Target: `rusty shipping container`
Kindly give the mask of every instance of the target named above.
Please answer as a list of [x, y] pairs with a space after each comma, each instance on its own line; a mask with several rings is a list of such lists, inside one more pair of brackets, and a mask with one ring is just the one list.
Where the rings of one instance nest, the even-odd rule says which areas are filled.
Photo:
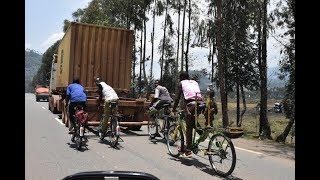
[[95, 25], [72, 22], [61, 41], [58, 47], [58, 52], [56, 74], [56, 89], [65, 89], [72, 81], [74, 77], [79, 77], [81, 84], [85, 87], [95, 87], [94, 81], [96, 77], [99, 77], [114, 88], [129, 90], [130, 86], [131, 75], [133, 40], [133, 30], [121, 29]]

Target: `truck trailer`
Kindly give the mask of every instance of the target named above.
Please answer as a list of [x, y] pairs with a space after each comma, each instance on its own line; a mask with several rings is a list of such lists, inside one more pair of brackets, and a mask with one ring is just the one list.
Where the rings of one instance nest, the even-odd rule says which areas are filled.
[[75, 77], [78, 77], [82, 86], [84, 86], [87, 92], [87, 110], [89, 114], [88, 126], [98, 126], [102, 112], [98, 110], [98, 100], [97, 87], [94, 80], [98, 77], [115, 89], [120, 99], [118, 103], [119, 112], [125, 116], [119, 124], [133, 130], [139, 130], [141, 126], [147, 124], [148, 116], [144, 113], [150, 102], [146, 99], [129, 97], [131, 78], [132, 57], [134, 38], [134, 32], [131, 30], [74, 22], [71, 23], [64, 36], [59, 43], [57, 54], [54, 55], [52, 63], [50, 83], [49, 104], [49, 109], [54, 113], [61, 113], [62, 122], [69, 126], [69, 118], [65, 100], [67, 86], [71, 83]]

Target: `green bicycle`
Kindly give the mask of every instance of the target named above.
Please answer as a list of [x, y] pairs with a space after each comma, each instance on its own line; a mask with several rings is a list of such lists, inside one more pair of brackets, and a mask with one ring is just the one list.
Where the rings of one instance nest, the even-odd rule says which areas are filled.
[[[236, 163], [236, 154], [234, 146], [230, 138], [229, 138], [222, 132], [210, 127], [200, 128], [198, 121], [198, 113], [203, 111], [206, 105], [196, 103], [197, 110], [195, 112], [195, 131], [193, 132], [192, 145], [192, 151], [195, 155], [200, 151], [204, 153], [204, 155], [208, 155], [210, 164], [214, 172], [220, 176], [225, 177], [229, 175], [234, 171]], [[178, 113], [179, 115], [177, 119], [175, 124], [172, 124], [169, 128], [167, 136], [167, 147], [170, 155], [174, 157], [178, 157], [184, 153], [180, 149], [184, 149], [186, 129], [184, 122], [185, 118], [184, 111], [179, 111]], [[209, 136], [208, 148], [204, 149], [200, 149], [199, 146], [200, 143], [205, 141]], [[196, 134], [201, 136], [196, 140]]]

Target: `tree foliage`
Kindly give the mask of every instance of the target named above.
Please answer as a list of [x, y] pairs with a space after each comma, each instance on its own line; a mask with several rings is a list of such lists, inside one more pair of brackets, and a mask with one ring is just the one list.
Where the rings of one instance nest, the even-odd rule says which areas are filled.
[[53, 57], [53, 55], [57, 53], [58, 49], [58, 46], [60, 42], [60, 40], [57, 40], [52, 46], [48, 48], [44, 54], [42, 56], [42, 63], [36, 75], [33, 77], [32, 84], [35, 88], [36, 85], [49, 85], [50, 76], [51, 68]]

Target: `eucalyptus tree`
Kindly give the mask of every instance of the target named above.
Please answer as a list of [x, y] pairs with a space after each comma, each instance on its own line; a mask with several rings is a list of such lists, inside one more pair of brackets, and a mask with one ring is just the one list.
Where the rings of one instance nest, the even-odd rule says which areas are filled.
[[[163, 3], [165, 11], [164, 16], [165, 16], [163, 28], [163, 37], [161, 41], [162, 48], [160, 51], [161, 57], [159, 63], [160, 61], [160, 80], [162, 80], [163, 76], [164, 67], [165, 61], [166, 61], [168, 57], [165, 53], [165, 51], [168, 49], [164, 48], [169, 45], [165, 43], [167, 43], [170, 41], [167, 41], [167, 36], [171, 37], [172, 38], [174, 34], [173, 24], [174, 24], [170, 15], [171, 1], [169, 0], [165, 0], [165, 2]], [[168, 29], [168, 33], [167, 31]]]
[[285, 113], [286, 117], [290, 119], [284, 131], [280, 135], [276, 137], [276, 142], [285, 142], [288, 135], [295, 121], [295, 0], [289, 0], [285, 1], [281, 0], [277, 3], [277, 7], [271, 15], [276, 18], [276, 22], [277, 26], [287, 30], [281, 35], [285, 40], [280, 41], [283, 46], [281, 52], [283, 55], [280, 61], [280, 71], [282, 74], [279, 78], [283, 79], [288, 76], [288, 81], [285, 87], [285, 96], [283, 101]]
[[260, 84], [260, 95], [261, 93], [260, 101], [261, 105], [260, 106], [260, 116], [261, 132], [259, 136], [261, 138], [265, 138], [272, 139], [271, 134], [271, 130], [267, 115], [267, 10], [268, 0], [263, 0], [261, 4], [261, 19], [262, 23], [261, 24], [262, 28], [261, 41], [261, 58], [259, 62], [259, 66]]
[[182, 25], [182, 31], [181, 40], [182, 38], [181, 43], [181, 64], [180, 67], [182, 72], [184, 70], [183, 66], [184, 68], [184, 44], [185, 36], [184, 38], [185, 24], [185, 20], [186, 10], [187, 4], [187, 0], [182, 1], [184, 2], [182, 6], [183, 8], [183, 17], [182, 22], [183, 20]]
[[[176, 30], [177, 34], [177, 44], [176, 59], [175, 63], [176, 71], [176, 73], [175, 71], [176, 76], [174, 76], [174, 84], [177, 84], [179, 77], [178, 69], [179, 65], [179, 56], [180, 40], [180, 25], [181, 11], [182, 7], [183, 7], [181, 3], [181, 0], [174, 0], [176, 1], [172, 1], [172, 7], [174, 11], [175, 9], [174, 13], [176, 12], [178, 13], [177, 32]], [[175, 88], [174, 93], [176, 90]], [[176, 87], [176, 86], [177, 85], [173, 86]]]
[[217, 32], [216, 39], [218, 52], [218, 76], [220, 92], [221, 103], [222, 109], [222, 113], [223, 127], [225, 127], [229, 126], [229, 120], [227, 110], [228, 112], [227, 103], [227, 96], [225, 82], [225, 78], [224, 71], [225, 73], [225, 68], [224, 64], [225, 64], [223, 57], [224, 51], [222, 41], [222, 35], [221, 37], [223, 24], [225, 22], [222, 16], [222, 2], [221, 0], [217, 0], [215, 6], [216, 4], [217, 10], [217, 16], [216, 20], [217, 24]]
[[[77, 22], [93, 24], [104, 25], [106, 26], [110, 24], [106, 9], [106, 5], [104, 5], [110, 1], [108, 0], [92, 0], [88, 5], [88, 6], [82, 9], [80, 8], [76, 10], [76, 11], [72, 13], [72, 17], [73, 21]], [[63, 28], [64, 32], [66, 31], [69, 26], [70, 22], [69, 20], [64, 20], [64, 24]]]
[[[224, 58], [225, 72], [225, 80], [227, 92], [231, 92], [236, 90], [237, 100], [237, 127], [241, 124], [243, 115], [246, 110], [246, 103], [245, 99], [244, 88], [251, 90], [255, 90], [259, 84], [259, 80], [257, 75], [256, 56], [255, 58], [256, 51], [255, 44], [251, 41], [253, 40], [249, 31], [250, 26], [250, 22], [249, 17], [251, 13], [250, 10], [250, 2], [241, 0], [242, 1], [235, 1], [227, 0], [223, 7], [223, 11], [225, 16], [225, 20], [223, 25], [224, 30], [222, 31], [224, 52], [223, 56]], [[243, 103], [243, 110], [240, 116], [240, 91], [241, 91]]]

